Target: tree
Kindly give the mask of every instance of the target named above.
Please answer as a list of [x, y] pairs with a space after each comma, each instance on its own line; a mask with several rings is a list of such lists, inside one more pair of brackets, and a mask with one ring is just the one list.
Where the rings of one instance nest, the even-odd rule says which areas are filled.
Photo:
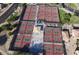
[[59, 11], [61, 22], [62, 24], [67, 23], [71, 22], [70, 21], [70, 19], [72, 15], [70, 13], [66, 13], [66, 12], [60, 9]]
[[70, 22], [71, 14], [69, 13], [65, 13], [64, 19], [66, 23], [69, 23]]

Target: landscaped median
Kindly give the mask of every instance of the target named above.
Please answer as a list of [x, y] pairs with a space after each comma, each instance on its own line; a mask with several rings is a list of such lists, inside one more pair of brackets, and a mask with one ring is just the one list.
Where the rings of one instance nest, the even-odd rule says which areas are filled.
[[4, 23], [0, 24], [0, 32], [5, 31], [3, 30], [10, 31], [19, 25], [17, 23], [13, 24], [12, 23], [18, 20], [19, 16], [18, 18], [19, 14], [16, 12], [15, 12], [10, 16], [9, 17]]

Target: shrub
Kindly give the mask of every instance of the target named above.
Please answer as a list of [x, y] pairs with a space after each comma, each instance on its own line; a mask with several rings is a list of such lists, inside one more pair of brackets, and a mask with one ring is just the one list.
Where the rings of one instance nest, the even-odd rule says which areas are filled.
[[0, 32], [4, 31], [3, 30], [2, 26], [1, 28], [0, 26]]
[[9, 19], [7, 19], [8, 24], [9, 23], [15, 21], [18, 16], [18, 13], [15, 13], [11, 15]]
[[13, 36], [13, 32], [12, 32], [7, 33], [11, 36], [12, 34]]
[[12, 30], [13, 29], [10, 23], [8, 24], [2, 25], [2, 29], [7, 30]]

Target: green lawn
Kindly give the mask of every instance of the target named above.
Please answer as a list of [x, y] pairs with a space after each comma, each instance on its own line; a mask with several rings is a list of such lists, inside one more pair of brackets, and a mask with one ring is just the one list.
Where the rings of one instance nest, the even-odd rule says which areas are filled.
[[64, 18], [65, 11], [64, 11], [60, 9], [59, 11], [60, 17], [62, 24], [64, 24], [65, 23]]
[[62, 24], [67, 23], [69, 23], [71, 15], [72, 14], [67, 13], [64, 11], [60, 9], [59, 11], [60, 17], [60, 21], [61, 19]]
[[59, 11], [61, 23], [64, 24], [66, 23], [71, 24], [79, 23], [79, 17], [75, 15], [71, 15], [68, 13], [67, 13], [64, 11], [60, 9]]
[[69, 7], [76, 9], [77, 9], [76, 3], [69, 3]]
[[79, 23], [79, 17], [74, 15], [72, 15], [72, 17], [70, 19], [70, 24], [74, 24], [77, 23], [75, 24]]

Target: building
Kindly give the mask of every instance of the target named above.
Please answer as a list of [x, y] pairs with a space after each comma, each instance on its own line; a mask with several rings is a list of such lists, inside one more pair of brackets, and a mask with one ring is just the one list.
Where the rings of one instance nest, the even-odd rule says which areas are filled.
[[44, 4], [41, 4], [37, 5], [27, 5], [27, 9], [26, 7], [22, 20], [21, 18], [21, 24], [19, 28], [17, 35], [16, 33], [16, 37], [12, 42], [14, 43], [11, 43], [11, 50], [23, 50], [24, 52], [23, 48], [27, 46], [28, 46], [28, 49], [30, 45], [32, 40], [32, 37], [34, 26], [36, 26], [40, 25], [41, 27], [42, 29], [43, 27], [42, 31], [44, 32], [43, 35], [43, 49], [42, 53], [48, 55], [60, 55], [64, 54], [64, 50], [62, 40], [62, 34], [61, 30], [59, 17], [58, 12], [58, 8], [56, 7], [49, 6]]

